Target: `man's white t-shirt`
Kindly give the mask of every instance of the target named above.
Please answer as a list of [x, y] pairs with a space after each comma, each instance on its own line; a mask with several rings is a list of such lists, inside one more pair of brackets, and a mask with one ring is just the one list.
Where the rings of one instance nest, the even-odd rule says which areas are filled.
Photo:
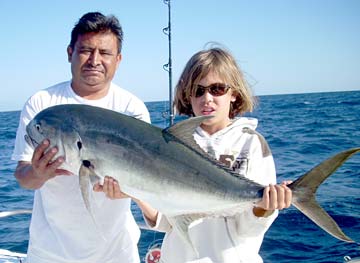
[[[32, 216], [30, 227], [30, 237], [27, 255], [27, 262], [32, 263], [83, 263], [112, 262], [140, 262], [138, 252], [137, 245], [140, 235], [140, 231], [130, 210], [130, 199], [111, 200], [102, 193], [92, 192], [97, 208], [92, 211], [98, 224], [96, 226], [85, 206], [81, 194], [78, 180], [78, 176], [58, 176], [46, 182], [40, 189], [35, 190]], [[86, 104], [101, 107], [119, 112], [150, 122], [149, 112], [143, 102], [127, 91], [122, 89], [114, 84], [111, 84], [108, 94], [99, 100], [87, 100], [75, 94], [71, 87], [70, 80], [56, 85], [36, 93], [27, 101], [21, 113], [12, 159], [16, 161], [31, 161], [33, 150], [25, 141], [26, 125], [42, 110], [51, 106], [62, 104]]]

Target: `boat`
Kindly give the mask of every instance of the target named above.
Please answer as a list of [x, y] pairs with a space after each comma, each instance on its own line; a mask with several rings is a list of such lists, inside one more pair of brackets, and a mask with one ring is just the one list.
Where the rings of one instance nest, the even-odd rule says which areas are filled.
[[26, 254], [22, 253], [18, 253], [3, 249], [0, 249], [0, 262], [3, 263], [24, 263], [26, 260]]

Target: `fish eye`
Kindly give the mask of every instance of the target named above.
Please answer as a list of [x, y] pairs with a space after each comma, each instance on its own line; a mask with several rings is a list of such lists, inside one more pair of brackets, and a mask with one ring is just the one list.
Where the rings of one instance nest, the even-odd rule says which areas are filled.
[[37, 131], [41, 132], [41, 126], [38, 124], [36, 124], [35, 127], [37, 130]]

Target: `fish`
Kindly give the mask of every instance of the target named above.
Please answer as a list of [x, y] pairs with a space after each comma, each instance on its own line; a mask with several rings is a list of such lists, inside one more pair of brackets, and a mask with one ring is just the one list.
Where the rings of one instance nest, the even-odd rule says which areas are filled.
[[[107, 176], [111, 177], [118, 181], [122, 192], [132, 197], [145, 201], [166, 216], [185, 241], [191, 243], [188, 233], [188, 226], [200, 218], [222, 217], [234, 215], [253, 205], [262, 198], [264, 186], [239, 175], [230, 168], [211, 157], [198, 146], [193, 137], [194, 130], [205, 120], [213, 116], [203, 116], [190, 118], [163, 129], [118, 112], [93, 106], [76, 104], [67, 104], [49, 107], [38, 113], [26, 128], [27, 134], [24, 139], [35, 148], [45, 139], [50, 139], [50, 146], [57, 146], [58, 152], [54, 159], [62, 155], [66, 159], [60, 168], [79, 176], [79, 184], [86, 208], [91, 213], [92, 205], [89, 200], [91, 193], [91, 185]], [[360, 151], [360, 148], [352, 148], [339, 153], [321, 163], [288, 185], [293, 194], [292, 204], [318, 226], [334, 237], [345, 242], [355, 242], [346, 235], [332, 218], [318, 203], [315, 196], [319, 186], [349, 158]], [[262, 139], [263, 155], [271, 154], [266, 141]], [[256, 132], [249, 129], [247, 132]]]

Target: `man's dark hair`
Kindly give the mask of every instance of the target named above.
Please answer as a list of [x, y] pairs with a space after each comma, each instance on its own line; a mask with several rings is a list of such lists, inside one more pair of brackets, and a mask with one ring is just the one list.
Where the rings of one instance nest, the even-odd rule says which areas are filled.
[[123, 38], [123, 33], [122, 28], [117, 18], [112, 15], [106, 16], [99, 12], [90, 12], [83, 15], [75, 25], [71, 33], [71, 40], [69, 45], [73, 50], [79, 35], [83, 35], [87, 33], [96, 32], [94, 33], [111, 31], [117, 38], [118, 42], [118, 52], [121, 53], [122, 44]]

